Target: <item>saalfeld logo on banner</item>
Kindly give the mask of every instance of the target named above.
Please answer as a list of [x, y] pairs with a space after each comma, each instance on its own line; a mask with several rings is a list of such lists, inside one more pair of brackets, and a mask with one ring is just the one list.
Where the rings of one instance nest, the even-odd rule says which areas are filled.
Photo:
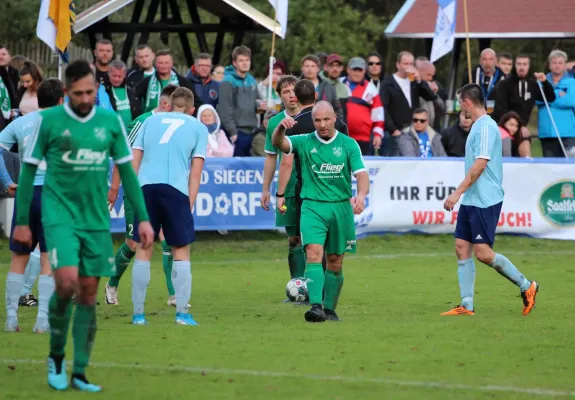
[[571, 181], [561, 181], [547, 187], [540, 195], [539, 204], [540, 211], [545, 219], [551, 224], [563, 227], [575, 226], [575, 182]]

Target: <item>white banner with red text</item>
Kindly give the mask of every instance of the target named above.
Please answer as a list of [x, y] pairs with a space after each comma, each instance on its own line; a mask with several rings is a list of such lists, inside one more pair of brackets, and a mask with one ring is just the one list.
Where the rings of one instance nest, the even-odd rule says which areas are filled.
[[[367, 235], [386, 233], [408, 233], [447, 234], [455, 232], [459, 203], [453, 212], [444, 211], [443, 205], [446, 198], [464, 180], [464, 162], [460, 159], [386, 159], [367, 157], [366, 162], [371, 184], [365, 212], [356, 217], [356, 231], [359, 237]], [[515, 159], [504, 163], [504, 178], [503, 183], [505, 195], [497, 233], [525, 235], [539, 238], [575, 240], [575, 163], [564, 160], [541, 159], [537, 160]]]

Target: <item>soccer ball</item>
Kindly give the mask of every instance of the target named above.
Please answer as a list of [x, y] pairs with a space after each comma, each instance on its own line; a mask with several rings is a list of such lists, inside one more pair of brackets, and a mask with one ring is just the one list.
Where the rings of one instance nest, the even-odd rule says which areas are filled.
[[290, 301], [295, 302], [304, 302], [309, 300], [308, 290], [306, 282], [304, 278], [294, 278], [289, 281], [286, 286], [286, 294]]

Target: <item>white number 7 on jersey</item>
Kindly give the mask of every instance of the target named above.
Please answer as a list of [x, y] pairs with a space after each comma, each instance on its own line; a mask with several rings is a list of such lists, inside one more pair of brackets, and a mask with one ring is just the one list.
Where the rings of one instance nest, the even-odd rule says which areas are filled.
[[173, 119], [165, 118], [167, 119], [162, 119], [161, 123], [164, 124], [169, 124], [169, 126], [166, 130], [164, 134], [162, 136], [159, 142], [159, 144], [167, 144], [175, 132], [178, 128], [185, 124], [185, 120], [179, 119]]

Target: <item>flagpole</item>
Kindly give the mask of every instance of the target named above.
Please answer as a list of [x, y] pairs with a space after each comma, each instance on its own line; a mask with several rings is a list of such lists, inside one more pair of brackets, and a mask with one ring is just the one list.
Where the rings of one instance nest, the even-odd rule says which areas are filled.
[[275, 46], [276, 32], [277, 21], [276, 23], [277, 16], [278, 0], [275, 0], [274, 15], [274, 25], [272, 35], [272, 40], [271, 51], [269, 61], [269, 76], [267, 102], [268, 109], [272, 107], [273, 103], [272, 99], [273, 87], [273, 68], [275, 61], [274, 55], [275, 53]]
[[63, 69], [63, 62], [62, 58], [58, 53], [58, 78], [61, 82], [62, 81]]
[[472, 72], [471, 65], [470, 44], [469, 34], [468, 19], [467, 4], [467, 0], [463, 0], [464, 10], [464, 17], [466, 36], [466, 45], [467, 57], [468, 71], [468, 75], [469, 83], [472, 83]]

